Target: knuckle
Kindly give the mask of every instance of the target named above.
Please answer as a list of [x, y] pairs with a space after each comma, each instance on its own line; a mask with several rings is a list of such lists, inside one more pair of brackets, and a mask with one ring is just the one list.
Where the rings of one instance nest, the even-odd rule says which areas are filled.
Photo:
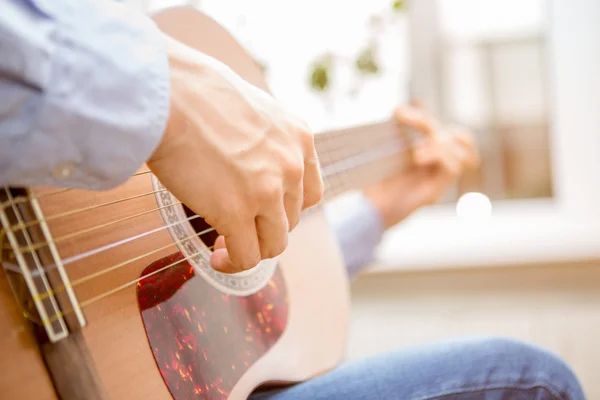
[[305, 149], [312, 150], [315, 148], [314, 137], [314, 133], [309, 129], [305, 127], [304, 127], [299, 130], [299, 135], [301, 143], [304, 145]]
[[204, 218], [205, 222], [215, 229], [219, 235], [228, 235], [233, 234], [240, 225], [245, 224], [248, 220], [253, 218], [256, 213], [244, 203], [224, 204], [217, 213], [217, 215], [211, 218]]
[[272, 258], [276, 257], [280, 255], [284, 252], [287, 247], [288, 240], [287, 233], [286, 234], [281, 236], [278, 241], [279, 242], [275, 243], [265, 251], [264, 257], [267, 258]]
[[305, 195], [305, 203], [307, 206], [311, 206], [315, 205], [321, 201], [324, 195], [325, 188], [322, 180], [319, 180], [318, 184], [317, 184], [313, 190], [308, 191]]
[[275, 201], [279, 201], [283, 196], [283, 189], [282, 185], [274, 180], [267, 180], [258, 186], [258, 190], [257, 197], [260, 202], [266, 202], [270, 203]]
[[236, 224], [243, 220], [248, 219], [250, 212], [245, 201], [241, 200], [243, 201], [236, 202], [230, 205], [224, 205], [222, 213], [225, 215], [222, 218], [224, 222], [228, 225], [232, 224]]
[[284, 169], [284, 173], [287, 179], [291, 180], [295, 183], [301, 181], [304, 175], [304, 167], [303, 162], [299, 161], [292, 161], [285, 164]]
[[206, 223], [213, 228], [220, 234], [228, 234], [228, 229], [230, 225], [229, 221], [230, 217], [225, 213], [221, 212], [217, 212], [216, 214], [207, 215], [207, 216], [203, 218]]
[[239, 263], [239, 267], [244, 270], [247, 270], [252, 268], [259, 264], [261, 260], [259, 256], [257, 255], [247, 255], [249, 256], [243, 258]]
[[291, 232], [298, 224], [300, 220], [300, 218], [298, 217], [292, 217], [294, 218], [290, 218], [288, 224], [288, 232]]

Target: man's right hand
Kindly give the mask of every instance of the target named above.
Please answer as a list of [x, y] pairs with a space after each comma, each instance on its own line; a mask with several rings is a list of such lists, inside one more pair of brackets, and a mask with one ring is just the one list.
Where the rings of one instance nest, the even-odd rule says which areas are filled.
[[282, 109], [270, 95], [246, 82], [225, 65], [182, 44], [169, 37], [165, 37], [171, 72], [171, 112], [164, 137], [147, 164], [169, 191], [212, 226], [225, 238], [225, 248], [214, 250], [210, 264], [217, 270], [230, 273], [253, 268], [263, 259], [272, 258], [282, 253], [287, 246], [288, 234], [298, 223], [302, 209], [315, 205], [322, 199], [323, 185], [312, 133], [304, 123]]

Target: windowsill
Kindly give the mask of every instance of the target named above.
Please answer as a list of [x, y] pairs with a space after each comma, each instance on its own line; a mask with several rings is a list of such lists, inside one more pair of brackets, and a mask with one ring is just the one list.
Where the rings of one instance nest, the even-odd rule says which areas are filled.
[[376, 259], [366, 273], [463, 268], [506, 267], [530, 264], [563, 263], [600, 259], [600, 223], [594, 223], [595, 217], [579, 218], [567, 217], [553, 200], [525, 200], [494, 204], [493, 218], [479, 224], [459, 219], [452, 206], [441, 206], [429, 207], [416, 214], [397, 227], [387, 232], [376, 254]]

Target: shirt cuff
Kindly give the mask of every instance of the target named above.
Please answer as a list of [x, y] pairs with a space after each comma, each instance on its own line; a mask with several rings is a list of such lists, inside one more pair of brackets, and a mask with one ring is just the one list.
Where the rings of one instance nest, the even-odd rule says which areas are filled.
[[45, 185], [79, 187], [89, 189], [109, 189], [125, 181], [149, 158], [162, 139], [168, 118], [170, 101], [169, 65], [161, 33], [152, 20], [124, 5], [108, 1], [90, 1], [56, 2], [52, 0], [36, 0], [37, 8], [55, 22], [50, 38], [51, 45], [48, 54], [50, 67], [43, 88], [43, 97], [37, 110], [32, 130], [14, 149], [20, 161], [11, 166], [18, 169], [19, 185]]
[[338, 239], [349, 277], [353, 278], [373, 260], [374, 252], [383, 235], [385, 228], [382, 218], [378, 211], [362, 193], [353, 193], [341, 199], [337, 199], [326, 205], [325, 210], [329, 221]]

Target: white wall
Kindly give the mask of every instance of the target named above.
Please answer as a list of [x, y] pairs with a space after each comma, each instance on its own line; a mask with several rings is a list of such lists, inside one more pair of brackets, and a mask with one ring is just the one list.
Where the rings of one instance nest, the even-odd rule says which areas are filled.
[[[315, 0], [293, 1], [267, 0], [202, 0], [200, 8], [228, 29], [259, 60], [266, 61], [269, 67], [267, 77], [272, 91], [277, 99], [303, 118], [317, 131], [375, 121], [388, 118], [396, 104], [407, 99], [407, 28], [404, 16], [397, 16], [390, 30], [381, 35], [381, 74], [365, 82], [361, 94], [356, 98], [350, 98], [347, 94], [353, 83], [353, 60], [369, 39], [369, 21], [371, 16], [386, 10], [391, 11], [391, 0], [354, 1], [338, 0]], [[309, 66], [315, 58], [329, 50], [351, 60], [336, 70], [332, 100], [334, 104], [332, 112], [326, 109], [321, 97], [310, 90], [308, 83]], [[146, 0], [149, 11], [186, 2], [178, 0]], [[131, 4], [140, 8], [143, 0], [127, 0]]]

